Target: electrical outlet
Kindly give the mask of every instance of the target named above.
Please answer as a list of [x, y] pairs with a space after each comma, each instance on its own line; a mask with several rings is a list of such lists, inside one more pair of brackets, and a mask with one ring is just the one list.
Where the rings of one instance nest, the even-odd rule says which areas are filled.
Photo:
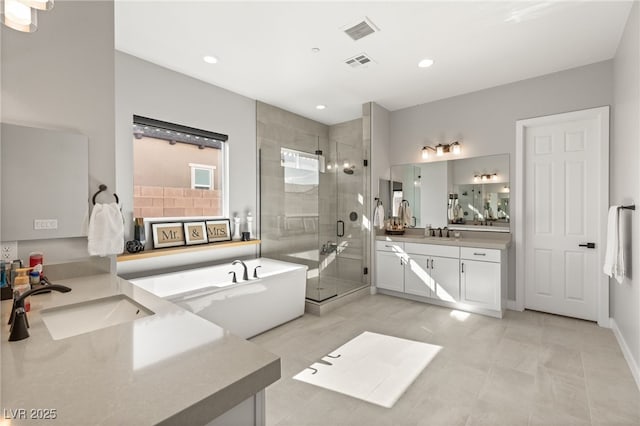
[[2, 260], [10, 262], [18, 258], [18, 245], [16, 240], [12, 242], [2, 242], [0, 248], [1, 246], [0, 254]]

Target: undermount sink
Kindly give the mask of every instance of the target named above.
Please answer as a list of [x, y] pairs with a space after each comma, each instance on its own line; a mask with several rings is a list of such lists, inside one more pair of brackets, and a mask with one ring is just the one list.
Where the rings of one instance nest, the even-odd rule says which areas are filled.
[[41, 310], [42, 319], [53, 339], [58, 340], [128, 322], [154, 314], [153, 312], [124, 295], [112, 296], [64, 306]]

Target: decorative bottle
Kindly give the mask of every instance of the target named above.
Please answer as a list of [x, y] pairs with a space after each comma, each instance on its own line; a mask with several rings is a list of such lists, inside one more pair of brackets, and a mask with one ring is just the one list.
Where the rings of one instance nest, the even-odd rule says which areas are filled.
[[235, 241], [239, 241], [241, 240], [240, 227], [240, 223], [241, 219], [237, 215], [233, 218], [234, 222], [234, 233], [232, 239]]
[[252, 228], [253, 228], [252, 221], [253, 223], [253, 218], [251, 212], [248, 212], [246, 219], [247, 223], [247, 230], [249, 233], [249, 238], [250, 240], [254, 239], [254, 236]]

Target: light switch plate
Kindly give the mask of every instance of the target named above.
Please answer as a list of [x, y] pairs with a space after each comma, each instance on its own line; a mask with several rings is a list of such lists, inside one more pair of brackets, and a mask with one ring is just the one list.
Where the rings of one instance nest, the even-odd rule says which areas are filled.
[[2, 242], [0, 247], [1, 247], [0, 255], [2, 260], [9, 262], [18, 258], [18, 245], [16, 240], [11, 242]]

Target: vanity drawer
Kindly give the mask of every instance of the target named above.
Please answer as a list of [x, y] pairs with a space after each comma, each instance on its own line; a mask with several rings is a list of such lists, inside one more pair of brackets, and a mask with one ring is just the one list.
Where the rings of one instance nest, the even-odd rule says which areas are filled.
[[404, 243], [402, 242], [390, 241], [376, 241], [376, 250], [379, 251], [384, 251], [397, 252], [404, 251]]
[[430, 244], [416, 243], [405, 243], [405, 251], [409, 254], [415, 254], [431, 256], [458, 258], [460, 248], [457, 246], [450, 246]]
[[462, 247], [460, 255], [461, 259], [478, 260], [482, 261], [495, 262], [501, 262], [500, 250], [490, 249], [476, 248], [466, 247]]

